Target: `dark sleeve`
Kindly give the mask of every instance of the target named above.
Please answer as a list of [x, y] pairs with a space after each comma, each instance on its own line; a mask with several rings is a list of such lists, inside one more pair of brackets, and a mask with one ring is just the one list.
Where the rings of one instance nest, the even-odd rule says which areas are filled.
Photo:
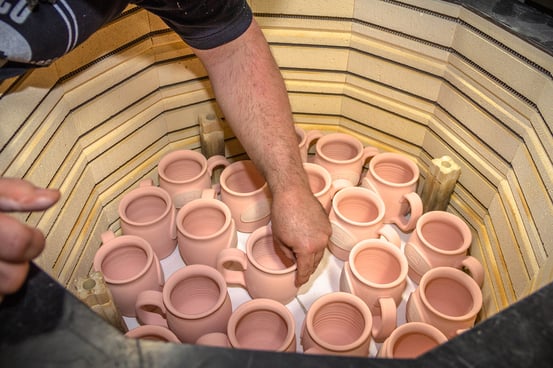
[[53, 61], [70, 51], [119, 14], [128, 5], [128, 0], [71, 0], [57, 1], [52, 4], [45, 2], [41, 2], [31, 11], [25, 0], [0, 1], [0, 80], [22, 73], [33, 67], [48, 65]]
[[174, 0], [170, 1], [164, 0], [136, 0], [132, 2], [148, 10], [157, 15], [162, 19], [191, 47], [199, 49], [210, 49], [232, 41], [244, 33], [251, 23], [252, 19], [252, 12], [246, 0]]

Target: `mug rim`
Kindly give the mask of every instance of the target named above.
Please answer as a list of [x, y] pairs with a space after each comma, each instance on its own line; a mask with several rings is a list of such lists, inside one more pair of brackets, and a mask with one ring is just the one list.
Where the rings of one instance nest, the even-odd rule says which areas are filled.
[[[344, 292], [332, 292], [322, 296], [315, 300], [305, 315], [305, 327], [310, 337], [316, 344], [324, 349], [339, 352], [344, 352], [356, 349], [366, 341], [371, 338], [372, 334], [373, 321], [372, 314], [369, 308], [362, 299], [353, 294]], [[343, 345], [332, 344], [322, 340], [313, 330], [313, 321], [315, 312], [309, 312], [312, 311], [319, 310], [321, 306], [329, 302], [338, 303], [343, 303], [351, 305], [360, 312], [364, 319], [365, 323], [365, 327], [360, 336], [351, 343]]]
[[[361, 227], [366, 226], [371, 226], [382, 222], [385, 215], [385, 205], [383, 200], [378, 194], [367, 188], [361, 187], [347, 187], [338, 191], [333, 198], [331, 208], [335, 215], [348, 224]], [[354, 221], [346, 217], [337, 209], [339, 201], [350, 192], [353, 193], [365, 193], [378, 208], [378, 214], [375, 219], [367, 222]]]
[[[406, 282], [409, 268], [408, 261], [402, 251], [393, 244], [387, 241], [380, 239], [364, 239], [353, 246], [348, 258], [349, 266], [352, 272], [358, 279], [374, 288], [381, 289], [386, 289], [395, 287], [405, 282]], [[396, 279], [388, 283], [378, 283], [370, 280], [361, 275], [355, 266], [355, 257], [365, 249], [378, 249], [383, 250], [394, 255], [394, 258], [399, 262], [400, 268], [400, 273]]]
[[[130, 225], [137, 227], [145, 227], [159, 222], [167, 216], [174, 207], [170, 194], [165, 190], [163, 188], [151, 185], [153, 186], [138, 187], [133, 189], [122, 197], [119, 203], [118, 212], [120, 219]], [[126, 211], [129, 204], [143, 196], [143, 194], [147, 194], [155, 196], [165, 201], [166, 207], [160, 216], [145, 222], [139, 222], [132, 220], [127, 216]]]
[[[471, 246], [472, 240], [472, 234], [467, 224], [459, 217], [446, 211], [434, 210], [436, 211], [430, 211], [421, 215], [417, 221], [414, 232], [424, 246], [427, 247], [436, 253], [444, 255], [456, 255], [465, 254]], [[435, 246], [425, 238], [422, 229], [424, 225], [435, 221], [435, 219], [441, 219], [441, 216], [445, 216], [447, 222], [454, 225], [460, 232], [463, 237], [463, 243], [459, 248], [452, 250], [446, 250]]]
[[[138, 236], [132, 235], [122, 235], [113, 238], [101, 245], [95, 255], [93, 263], [94, 269], [101, 272], [105, 281], [108, 283], [116, 285], [124, 285], [136, 281], [147, 273], [154, 261], [154, 252], [150, 244], [144, 239]], [[139, 248], [145, 251], [147, 257], [145, 265], [139, 273], [129, 278], [123, 279], [114, 279], [106, 275], [102, 269], [102, 264], [112, 250], [118, 248], [120, 243], [129, 247]]]
[[[238, 197], [246, 197], [255, 195], [255, 194], [263, 192], [268, 186], [268, 184], [266, 180], [261, 173], [257, 169], [253, 161], [249, 160], [240, 160], [232, 163], [223, 169], [220, 176], [219, 181], [221, 188], [221, 194], [222, 196], [225, 192], [233, 196]], [[227, 177], [241, 170], [248, 166], [253, 167], [264, 181], [263, 185], [256, 189], [252, 191], [246, 192], [238, 192], [231, 189], [227, 186], [226, 181]]]
[[228, 339], [233, 347], [241, 347], [234, 332], [242, 319], [250, 312], [261, 311], [266, 311], [271, 312], [282, 318], [288, 327], [286, 336], [284, 339], [282, 345], [275, 351], [286, 351], [293, 342], [295, 338], [295, 332], [296, 328], [294, 316], [289, 309], [280, 302], [267, 298], [255, 298], [247, 301], [237, 307], [230, 317], [227, 326]]
[[[444, 319], [452, 321], [463, 321], [475, 317], [481, 309], [483, 301], [483, 297], [480, 288], [474, 279], [461, 270], [447, 266], [442, 266], [440, 267], [432, 268], [423, 275], [419, 284], [419, 293], [422, 303], [434, 314]], [[460, 316], [454, 316], [448, 315], [438, 310], [432, 305], [428, 299], [425, 291], [427, 284], [435, 278], [443, 278], [452, 279], [464, 287], [472, 297], [472, 305], [469, 311]]]
[[[231, 211], [225, 203], [216, 199], [207, 198], [201, 198], [190, 201], [178, 210], [176, 220], [176, 225], [178, 232], [190, 239], [199, 240], [206, 240], [215, 238], [223, 234], [229, 227], [233, 221]], [[215, 208], [222, 211], [225, 217], [225, 221], [222, 227], [215, 232], [207, 235], [200, 236], [192, 234], [184, 228], [182, 223], [185, 216], [199, 208], [205, 208], [205, 204], [209, 204], [209, 208]]]
[[[351, 163], [356, 161], [360, 159], [363, 155], [363, 151], [365, 148], [362, 142], [350, 135], [345, 133], [336, 132], [334, 133], [327, 134], [319, 138], [315, 145], [315, 149], [316, 153], [323, 159], [329, 162], [337, 164], [342, 164]], [[357, 154], [353, 158], [345, 160], [339, 160], [331, 158], [321, 152], [323, 146], [330, 141], [337, 137], [343, 141], [348, 141], [348, 143], [352, 143], [358, 150]]]
[[[370, 160], [368, 169], [368, 173], [377, 181], [387, 186], [400, 188], [412, 186], [414, 184], [419, 180], [420, 172], [418, 165], [410, 159], [404, 155], [393, 152], [383, 152], [376, 155]], [[409, 166], [413, 174], [413, 178], [406, 182], [400, 183], [392, 182], [385, 179], [376, 173], [375, 168], [376, 165], [383, 162], [388, 162], [387, 159], [390, 158], [398, 159]]]
[[297, 261], [293, 259], [294, 263], [290, 266], [283, 269], [272, 269], [262, 265], [252, 256], [252, 250], [255, 245], [257, 241], [265, 237], [272, 237], [272, 227], [269, 225], [265, 225], [253, 231], [250, 235], [246, 241], [246, 255], [248, 260], [251, 264], [262, 272], [274, 275], [282, 275], [297, 271]]
[[[206, 173], [208, 168], [207, 163], [207, 159], [200, 153], [193, 150], [181, 149], [179, 150], [175, 150], [168, 153], [162, 157], [158, 164], [157, 171], [160, 178], [169, 183], [174, 184], [187, 184], [196, 181]], [[183, 180], [177, 180], [169, 178], [165, 173], [165, 169], [172, 163], [177, 161], [186, 160], [186, 159], [193, 160], [201, 165], [201, 169], [199, 174], [189, 179]], [[198, 158], [198, 160], [194, 160], [194, 158]]]
[[[223, 306], [228, 296], [228, 290], [223, 276], [214, 268], [206, 265], [196, 264], [192, 264], [179, 269], [170, 276], [163, 287], [162, 296], [163, 303], [167, 309], [171, 314], [180, 319], [191, 320], [198, 320], [206, 317], [212, 314]], [[187, 314], [180, 311], [175, 307], [171, 301], [171, 295], [176, 286], [182, 281], [190, 277], [197, 277], [200, 276], [207, 277], [216, 283], [220, 291], [217, 300], [211, 308], [200, 313], [194, 314]]]
[[312, 163], [305, 162], [303, 163], [304, 169], [309, 176], [309, 171], [314, 172], [319, 175], [323, 177], [325, 183], [324, 188], [317, 192], [312, 194], [316, 197], [321, 195], [327, 192], [331, 189], [332, 183], [332, 178], [330, 174], [327, 169], [320, 165]]

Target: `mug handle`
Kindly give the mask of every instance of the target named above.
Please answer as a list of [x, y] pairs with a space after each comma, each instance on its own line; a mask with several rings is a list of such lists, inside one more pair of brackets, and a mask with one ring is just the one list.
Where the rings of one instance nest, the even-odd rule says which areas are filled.
[[426, 322], [423, 313], [423, 309], [420, 303], [420, 298], [415, 294], [419, 292], [418, 288], [411, 293], [407, 301], [406, 306], [406, 322]]
[[160, 287], [164, 287], [163, 286], [165, 282], [165, 279], [163, 271], [161, 267], [161, 264], [157, 256], [154, 251], [153, 256], [153, 257], [156, 269], [158, 279], [158, 283]]
[[142, 180], [139, 182], [139, 187], [145, 187], [154, 186], [153, 180], [151, 178], [147, 178]]
[[115, 235], [113, 231], [106, 231], [101, 234], [101, 239], [102, 245], [104, 245], [115, 238]]
[[363, 150], [363, 153], [362, 160], [364, 164], [369, 158], [371, 158], [380, 153], [378, 149], [375, 147], [370, 146], [366, 146]]
[[466, 256], [461, 263], [461, 266], [467, 269], [468, 272], [475, 281], [476, 281], [480, 288], [482, 288], [484, 277], [484, 270], [482, 265], [475, 257], [471, 256]]
[[387, 224], [385, 224], [379, 229], [378, 233], [379, 235], [384, 237], [387, 241], [395, 245], [399, 248], [401, 247], [401, 239], [398, 233], [391, 225]]
[[[397, 307], [394, 299], [390, 297], [381, 297], [378, 301], [381, 310], [380, 319], [373, 318], [372, 334], [376, 342], [383, 342], [392, 332], [397, 326]], [[379, 323], [375, 323], [376, 320]]]
[[214, 155], [207, 159], [207, 168], [209, 176], [212, 176], [213, 172], [214, 169], [220, 166], [225, 167], [227, 167], [230, 163], [224, 156], [220, 155]]
[[[227, 284], [235, 284], [247, 289], [244, 274], [247, 268], [247, 262], [248, 264], [247, 255], [243, 251], [237, 248], [227, 248], [222, 250], [221, 250], [217, 256], [216, 264], [217, 266], [217, 270], [221, 273]], [[226, 265], [229, 263], [237, 263], [241, 266], [241, 270], [232, 270]]]
[[406, 216], [400, 215], [395, 222], [398, 227], [404, 232], [409, 232], [415, 228], [417, 220], [422, 216], [423, 206], [420, 196], [414, 192], [404, 194], [403, 199], [407, 201], [410, 208], [410, 214], [408, 220]]
[[[153, 325], [157, 325], [168, 328], [167, 321], [163, 316], [167, 313], [163, 300], [162, 292], [151, 290], [145, 290], [138, 295], [135, 307], [137, 318], [142, 324]], [[158, 310], [162, 313], [157, 313], [150, 310]]]

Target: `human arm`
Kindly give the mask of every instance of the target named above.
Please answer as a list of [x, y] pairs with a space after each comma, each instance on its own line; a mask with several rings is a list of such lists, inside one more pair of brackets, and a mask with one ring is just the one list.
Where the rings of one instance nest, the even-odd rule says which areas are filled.
[[38, 256], [43, 250], [45, 241], [43, 235], [39, 230], [29, 226], [2, 212], [42, 211], [50, 207], [59, 200], [60, 193], [56, 190], [38, 188], [26, 181], [12, 178], [0, 178], [0, 301], [2, 296], [13, 293], [21, 287], [27, 275], [29, 267], [29, 261]]
[[218, 103], [231, 127], [252, 160], [265, 177], [271, 190], [273, 197], [271, 216], [273, 232], [276, 243], [290, 248], [296, 256], [298, 267], [296, 283], [300, 285], [306, 282], [315, 270], [324, 252], [331, 230], [326, 213], [316, 198], [312, 195], [300, 156], [287, 93], [282, 77], [265, 39], [254, 19], [246, 32], [234, 40], [216, 48], [194, 51], [207, 69]]

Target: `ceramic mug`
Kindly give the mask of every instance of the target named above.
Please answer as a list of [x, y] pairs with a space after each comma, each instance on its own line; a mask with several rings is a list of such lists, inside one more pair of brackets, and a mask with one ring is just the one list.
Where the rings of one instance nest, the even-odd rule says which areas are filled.
[[323, 354], [368, 357], [371, 339], [372, 319], [371, 313], [367, 305], [358, 297], [352, 294], [343, 292], [333, 292], [324, 295], [316, 300], [307, 311], [303, 324], [301, 334], [301, 342], [304, 352], [310, 354]]
[[396, 230], [390, 225], [383, 223], [385, 208], [384, 202], [374, 191], [361, 187], [346, 187], [336, 193], [332, 201], [332, 205], [329, 217], [332, 229], [332, 233], [329, 240], [328, 247], [332, 254], [341, 260], [346, 261], [353, 246], [360, 241], [365, 239], [378, 238], [382, 236], [387, 240], [398, 247], [401, 245], [401, 240]]
[[416, 226], [405, 245], [404, 251], [409, 263], [409, 275], [412, 280], [418, 283], [422, 275], [434, 267], [447, 266], [466, 269], [481, 287], [484, 279], [484, 270], [482, 264], [475, 258], [466, 254], [472, 242], [472, 234], [467, 224], [459, 217], [444, 211], [431, 211], [422, 215], [417, 222]]
[[199, 337], [211, 332], [225, 332], [228, 321], [232, 312], [232, 306], [225, 282], [220, 273], [213, 268], [205, 265], [188, 265], [174, 272], [167, 281], [162, 292], [148, 290], [139, 294], [136, 303], [136, 313], [138, 321], [142, 324], [157, 325], [169, 328], [183, 343], [194, 343]]
[[340, 290], [354, 294], [361, 298], [367, 305], [371, 311], [373, 318], [372, 335], [376, 342], [383, 342], [397, 326], [397, 308], [402, 300], [402, 295], [407, 285], [408, 262], [399, 248], [388, 242], [378, 239], [368, 239], [357, 243], [350, 252], [348, 261], [344, 263], [340, 278]]
[[333, 180], [346, 181], [350, 185], [355, 186], [359, 183], [363, 167], [367, 160], [378, 153], [378, 149], [374, 147], [364, 147], [362, 143], [356, 138], [350, 135], [342, 133], [330, 133], [319, 138], [315, 146], [315, 154], [313, 162], [326, 168], [331, 175]]
[[313, 194], [319, 201], [328, 214], [330, 211], [332, 199], [336, 192], [341, 189], [332, 180], [330, 173], [323, 167], [319, 165], [311, 163], [304, 163], [303, 166], [309, 181], [310, 188]]
[[138, 296], [143, 290], [161, 290], [164, 284], [164, 277], [160, 263], [151, 246], [147, 241], [139, 237], [131, 235], [115, 236], [113, 232], [109, 231], [101, 234], [102, 244], [95, 254], [93, 263], [94, 271], [101, 272], [113, 298], [114, 303], [121, 314], [128, 317], [135, 317], [135, 303]]
[[180, 208], [190, 201], [201, 197], [202, 190], [213, 186], [211, 178], [214, 169], [218, 167], [227, 167], [230, 163], [223, 155], [215, 155], [207, 159], [201, 153], [191, 150], [177, 150], [169, 153], [162, 157], [158, 164], [157, 170], [159, 182], [159, 186], [167, 191], [171, 196], [174, 204], [176, 208]]
[[417, 220], [422, 215], [423, 207], [420, 196], [416, 192], [416, 188], [419, 178], [419, 169], [415, 162], [411, 160], [406, 156], [400, 154], [389, 152], [376, 154], [369, 163], [368, 169], [360, 184], [377, 192], [383, 200], [386, 208], [383, 222], [396, 224], [403, 232], [410, 232], [415, 226]]
[[153, 325], [141, 325], [129, 331], [124, 335], [131, 338], [148, 340], [165, 342], [180, 343], [180, 341], [174, 333], [167, 328], [161, 326]]
[[236, 224], [237, 230], [241, 232], [251, 233], [256, 229], [269, 223], [270, 218], [271, 200], [271, 194], [265, 179], [250, 160], [243, 160], [232, 163], [223, 170], [220, 177], [221, 193], [221, 199], [230, 209]]
[[225, 203], [213, 198], [209, 190], [204, 190], [203, 197], [187, 203], [178, 211], [176, 221], [178, 245], [179, 252], [185, 264], [204, 264], [215, 268], [217, 256], [222, 249], [236, 247], [237, 243], [237, 235], [235, 223], [229, 208]]
[[295, 322], [294, 317], [287, 307], [280, 303], [271, 299], [266, 299], [262, 298], [248, 301], [239, 306], [232, 314], [227, 325], [227, 335], [223, 336], [219, 333], [213, 333], [202, 336], [197, 340], [196, 344], [202, 345], [237, 348], [241, 349], [275, 351], [276, 352], [296, 352]]
[[118, 207], [118, 211], [120, 218], [122, 233], [126, 235], [135, 235], [143, 238], [148, 241], [156, 254], [161, 259], [166, 258], [174, 251], [177, 245], [177, 241], [175, 221], [176, 213], [171, 197], [164, 189], [154, 186], [152, 179], [145, 179], [140, 182], [139, 187], [132, 190], [123, 196]]
[[411, 359], [416, 358], [423, 354], [444, 343], [449, 339], [439, 330], [435, 327], [426, 323], [418, 322], [410, 322], [401, 325], [394, 330], [381, 346], [376, 357], [382, 358], [397, 359]]
[[256, 230], [250, 235], [246, 242], [246, 252], [236, 248], [222, 249], [217, 258], [217, 268], [221, 273], [228, 284], [238, 285], [246, 289], [252, 298], [269, 298], [287, 304], [296, 296], [298, 288], [295, 284], [297, 265], [294, 257], [290, 250], [274, 245], [271, 226], [267, 225]]
[[315, 140], [316, 140], [323, 136], [322, 132], [318, 130], [310, 130], [306, 131], [298, 126], [295, 126], [296, 135], [298, 140], [298, 149], [299, 147], [301, 157], [303, 162], [307, 162], [309, 149]]
[[438, 267], [430, 270], [423, 275], [419, 285], [407, 300], [406, 311], [406, 318], [408, 322], [422, 322], [430, 324], [436, 327], [449, 339], [472, 327], [482, 306], [482, 292], [475, 280], [462, 271], [452, 267]]

